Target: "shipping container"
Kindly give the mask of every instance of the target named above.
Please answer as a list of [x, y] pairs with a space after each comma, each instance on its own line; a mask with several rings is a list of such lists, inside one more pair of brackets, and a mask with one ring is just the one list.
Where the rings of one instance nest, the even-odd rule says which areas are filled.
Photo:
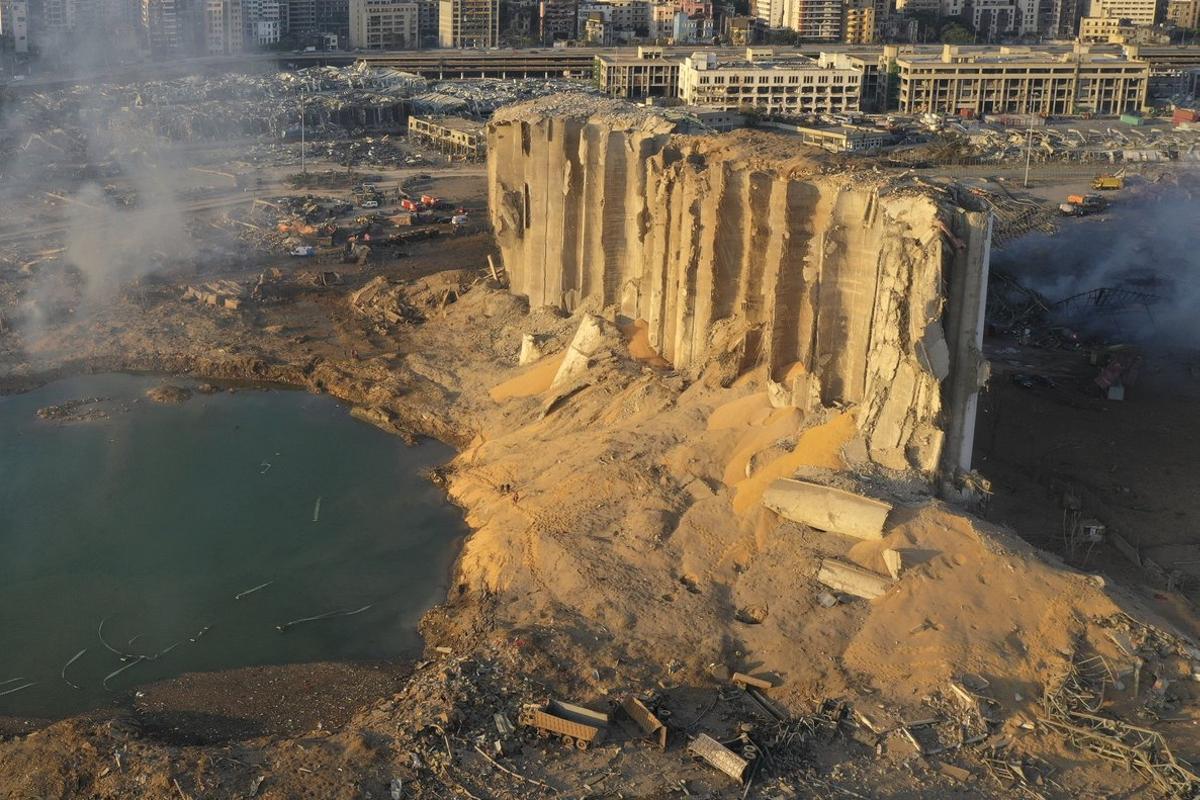
[[1176, 125], [1183, 123], [1190, 123], [1200, 121], [1200, 112], [1194, 109], [1180, 108], [1176, 108], [1173, 113], [1172, 118], [1172, 123]]
[[1144, 120], [1140, 115], [1128, 113], [1120, 115], [1120, 122], [1133, 126], [1140, 126], [1144, 124]]

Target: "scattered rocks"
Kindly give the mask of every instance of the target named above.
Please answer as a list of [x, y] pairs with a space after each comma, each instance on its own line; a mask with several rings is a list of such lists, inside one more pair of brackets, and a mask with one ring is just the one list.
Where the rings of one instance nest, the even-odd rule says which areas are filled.
[[146, 396], [154, 402], [166, 405], [178, 405], [190, 399], [192, 395], [192, 391], [184, 387], [168, 384], [164, 384], [147, 391]]
[[40, 419], [58, 422], [85, 422], [103, 420], [110, 418], [110, 413], [105, 409], [96, 407], [99, 403], [107, 402], [111, 398], [97, 397], [91, 397], [68, 401], [61, 404], [47, 406], [38, 409], [36, 413]]

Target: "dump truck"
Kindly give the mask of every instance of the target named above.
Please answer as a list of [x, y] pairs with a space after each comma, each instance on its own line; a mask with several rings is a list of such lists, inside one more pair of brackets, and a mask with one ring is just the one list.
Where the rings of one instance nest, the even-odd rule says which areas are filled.
[[1092, 188], [1098, 190], [1119, 190], [1123, 188], [1123, 178], [1113, 175], [1100, 175], [1095, 177], [1092, 183]]
[[609, 715], [579, 706], [550, 698], [544, 705], [534, 704], [523, 704], [518, 720], [524, 726], [534, 728], [540, 738], [559, 737], [565, 746], [584, 750], [601, 738], [609, 723]]

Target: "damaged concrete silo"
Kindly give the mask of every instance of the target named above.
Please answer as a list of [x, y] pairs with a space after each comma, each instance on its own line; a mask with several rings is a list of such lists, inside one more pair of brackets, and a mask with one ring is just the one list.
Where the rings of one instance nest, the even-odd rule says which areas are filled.
[[987, 214], [958, 207], [929, 189], [902, 183], [870, 170], [834, 169], [785, 136], [748, 131], [719, 135], [688, 135], [688, 118], [602, 99], [568, 95], [501, 109], [489, 126], [490, 213], [512, 290], [536, 306], [611, 308], [621, 315], [646, 321], [651, 344], [678, 369], [695, 375], [714, 358], [737, 357], [740, 370], [767, 365], [776, 405], [853, 407], [871, 460], [890, 469], [914, 469], [947, 477], [969, 466], [976, 397], [983, 365], [979, 349], [991, 222]]

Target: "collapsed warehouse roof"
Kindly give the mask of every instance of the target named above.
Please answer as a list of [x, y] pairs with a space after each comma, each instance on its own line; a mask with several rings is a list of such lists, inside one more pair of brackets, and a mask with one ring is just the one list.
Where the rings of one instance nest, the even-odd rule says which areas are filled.
[[49, 92], [32, 92], [22, 96], [13, 108], [31, 129], [52, 132], [78, 125], [88, 129], [108, 129], [114, 132], [153, 130], [166, 139], [178, 141], [212, 140], [242, 136], [265, 136], [280, 138], [299, 131], [299, 108], [303, 105], [310, 134], [369, 128], [402, 128], [408, 113], [451, 113], [486, 118], [497, 108], [507, 104], [584, 87], [577, 82], [540, 79], [437, 81], [390, 69], [370, 68], [360, 64], [348, 68], [317, 67], [268, 75], [229, 73], [214, 77], [193, 76], [179, 79], [95, 86], [80, 85]]

